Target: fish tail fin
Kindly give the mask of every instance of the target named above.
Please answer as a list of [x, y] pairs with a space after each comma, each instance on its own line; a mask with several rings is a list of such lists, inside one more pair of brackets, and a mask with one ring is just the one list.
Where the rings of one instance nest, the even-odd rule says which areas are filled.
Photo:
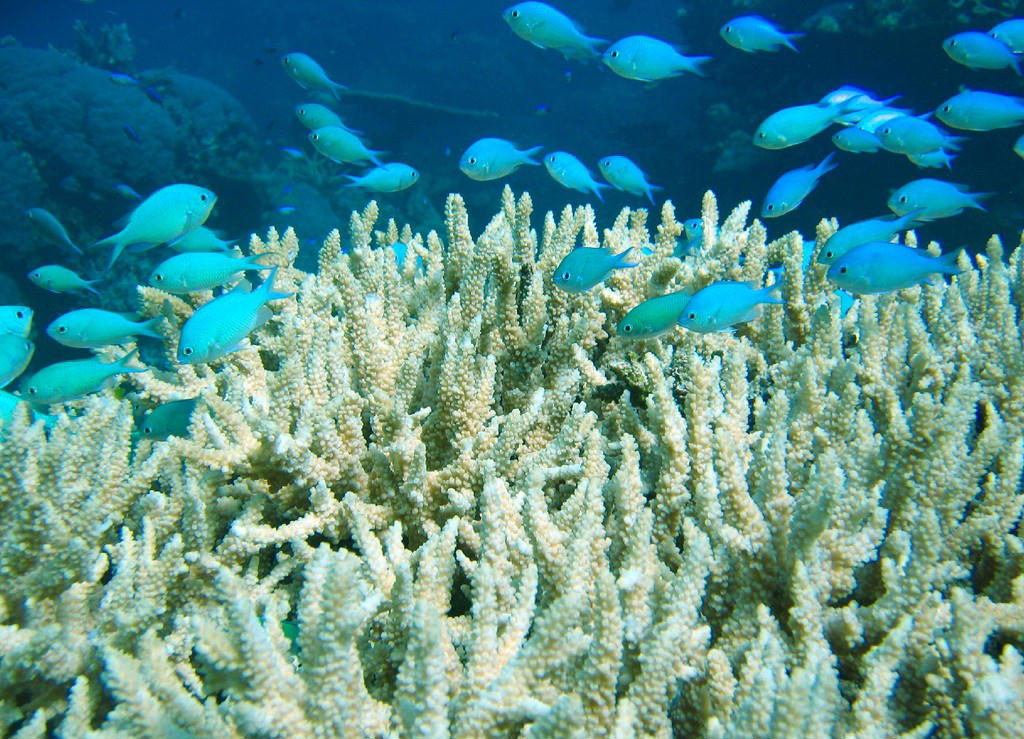
[[261, 301], [264, 303], [274, 300], [290, 297], [295, 293], [283, 293], [273, 291], [273, 283], [279, 267], [274, 266], [271, 272], [257, 290], [260, 294]]
[[133, 359], [137, 358], [139, 351], [138, 346], [126, 355], [115, 361], [115, 363], [119, 368], [119, 372], [130, 373], [144, 372], [148, 371], [148, 367], [128, 367], [126, 363]]
[[341, 100], [341, 93], [349, 88], [345, 85], [328, 80], [329, 87], [332, 93], [337, 100]]
[[961, 273], [964, 271], [958, 264], [960, 255], [967, 251], [962, 247], [951, 252], [941, 255], [938, 260], [942, 273], [951, 275]]
[[802, 32], [783, 33], [783, 44], [788, 48], [795, 52], [800, 52], [792, 42], [804, 37], [806, 34]]
[[66, 244], [76, 253], [81, 255], [84, 254], [83, 250], [72, 241], [69, 239]]
[[781, 294], [782, 286], [782, 275], [778, 275], [775, 283], [760, 290], [762, 298], [760, 302], [770, 304], [776, 304], [781, 305], [785, 302]]
[[245, 270], [254, 270], [256, 271], [268, 269], [274, 269], [276, 265], [267, 265], [256, 262], [255, 260], [272, 255], [271, 251], [262, 253], [253, 254], [243, 259]]
[[640, 257], [641, 251], [634, 247], [630, 247], [615, 255], [615, 268], [632, 268], [640, 265]]
[[819, 177], [836, 168], [838, 165], [835, 161], [835, 152], [829, 152], [826, 156], [815, 168], [817, 171]]
[[594, 194], [598, 197], [601, 202], [604, 202], [604, 198], [601, 192], [602, 189], [606, 189], [611, 187], [611, 185], [594, 181], [593, 180], [592, 185]]
[[538, 167], [541, 163], [531, 158], [543, 149], [543, 146], [535, 146], [520, 152], [523, 158], [522, 162], [523, 164], [538, 165]]
[[664, 189], [663, 187], [658, 185], [648, 184], [645, 192], [646, 196], [652, 205], [656, 205], [656, 203], [653, 194], [655, 191], [659, 191]]
[[389, 152], [385, 150], [368, 150], [370, 160], [379, 167], [384, 165], [382, 161], [381, 161], [379, 157], [389, 154]]
[[358, 187], [362, 176], [358, 176], [346, 174], [342, 175], [350, 180], [342, 186], [346, 187]]
[[984, 192], [982, 193], [973, 193], [969, 194], [969, 198], [968, 207], [972, 207], [982, 211], [987, 212], [988, 209], [980, 202], [996, 194], [995, 192]]
[[712, 60], [712, 56], [698, 56], [687, 58], [687, 64], [683, 69], [701, 77], [706, 77], [706, 73], [703, 68], [704, 65]]
[[159, 315], [144, 321], [137, 334], [140, 335], [162, 340], [164, 338], [160, 333], [156, 331], [156, 326], [160, 324], [164, 319], [163, 315]]
[[83, 287], [97, 296], [102, 298], [102, 294], [96, 289], [92, 285], [97, 283], [101, 281], [100, 279], [91, 280], [85, 281]]

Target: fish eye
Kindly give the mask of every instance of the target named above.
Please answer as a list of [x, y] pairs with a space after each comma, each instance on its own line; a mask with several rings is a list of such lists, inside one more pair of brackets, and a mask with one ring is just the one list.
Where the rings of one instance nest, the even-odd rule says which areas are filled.
[[623, 327], [623, 332], [626, 333], [630, 333], [632, 330], [632, 325], [630, 324], [625, 324]]
[[732, 30], [731, 26], [727, 26], [729, 25], [725, 26], [724, 31], [727, 32], [727, 33], [732, 31]]
[[41, 276], [39, 272], [37, 271], [35, 272], [33, 272], [31, 276], [32, 276], [33, 279], [39, 279]]
[[520, 14], [519, 11], [515, 10], [514, 9], [511, 13], [511, 16], [514, 18], [518, 18]]
[[319, 135], [315, 133], [314, 132], [311, 136], [311, 137], [314, 141], [319, 140]]
[[691, 312], [690, 314], [689, 312], [688, 319], [691, 320], [695, 320], [696, 316], [696, 314]]
[[883, 134], [887, 134], [891, 133], [891, 127], [885, 127], [882, 131]]
[[762, 139], [766, 138], [766, 133], [762, 131], [760, 132], [758, 132], [758, 137]]
[[956, 41], [955, 39], [950, 39], [948, 43], [950, 47], [951, 47], [955, 46], [957, 42]]
[[468, 163], [472, 165], [476, 164], [477, 160], [477, 158], [475, 157], [471, 157], [470, 159], [469, 157]]
[[63, 325], [59, 326], [58, 325], [57, 331], [59, 334], [63, 334], [67, 332], [67, 327]]
[[143, 433], [147, 435], [151, 435], [152, 433], [152, 427], [148, 425], [143, 428]]
[[204, 193], [200, 195], [200, 199], [205, 202], [208, 198], [208, 196]]
[[555, 157], [554, 155], [550, 155], [548, 158], [548, 161], [552, 163], [556, 162], [555, 161]]
[[570, 271], [567, 270], [562, 273], [562, 277], [563, 281], [567, 281], [570, 279], [571, 275]]
[[182, 354], [185, 356], [191, 356], [193, 353], [193, 349], [190, 347], [184, 347], [182, 350]]
[[616, 58], [619, 56], [619, 52], [617, 51], [613, 51], [609, 54], [612, 58]]
[[158, 273], [154, 275], [154, 281], [159, 282], [163, 280], [164, 278], [162, 274]]
[[25, 316], [24, 315], [23, 311], [20, 311], [20, 310], [16, 312], [16, 317], [18, 318], [22, 318]]
[[951, 106], [947, 104], [948, 105], [944, 105], [942, 109], [945, 112], [949, 112], [951, 108]]
[[833, 252], [831, 250], [825, 252], [825, 256], [828, 258], [830, 258], [833, 256]]
[[906, 195], [902, 195], [901, 197], [900, 195], [899, 202], [902, 203], [906, 203], [907, 201], [907, 197]]
[[30, 386], [28, 389], [28, 393], [31, 395], [35, 395], [37, 392], [37, 388], [34, 386]]
[[841, 274], [846, 274], [847, 270], [847, 267], [843, 266], [844, 267], [840, 267], [839, 272]]
[[609, 167], [611, 163], [610, 160], [605, 160], [601, 163], [606, 167]]
[[774, 205], [772, 204], [767, 204], [766, 206], [766, 210], [770, 211], [774, 210]]

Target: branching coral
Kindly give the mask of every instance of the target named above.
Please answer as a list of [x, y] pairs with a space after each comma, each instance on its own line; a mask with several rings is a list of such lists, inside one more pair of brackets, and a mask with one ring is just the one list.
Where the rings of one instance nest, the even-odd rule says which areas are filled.
[[[668, 203], [652, 236], [645, 211], [625, 211], [601, 233], [588, 206], [547, 215], [534, 231], [531, 200], [505, 191], [500, 211], [475, 239], [459, 196], [446, 203], [446, 237], [378, 224], [375, 204], [352, 216], [348, 254], [337, 231], [328, 236], [313, 274], [291, 267], [299, 248], [294, 232], [252, 239], [251, 250], [279, 267], [276, 284], [296, 298], [272, 302], [273, 318], [252, 337], [253, 345], [210, 364], [133, 374], [127, 400], [106, 392], [68, 408], [50, 434], [19, 413], [0, 444], [0, 502], [7, 524], [0, 538], [0, 721], [14, 736], [114, 737], [924, 737], [1000, 736], [1021, 719], [1024, 558], [1019, 532], [1024, 458], [1024, 340], [1020, 335], [1024, 250], [1005, 259], [997, 239], [952, 281], [859, 300], [846, 316], [818, 266], [802, 269], [804, 245], [796, 233], [771, 242], [744, 203], [721, 222], [711, 193], [703, 201], [704, 242], [682, 261], [672, 255], [681, 230]], [[730, 334], [674, 333], [641, 342], [615, 336], [615, 323], [647, 297], [729, 278], [765, 284], [769, 264], [781, 264], [784, 302]], [[642, 262], [583, 295], [561, 292], [550, 283], [554, 266], [577, 244], [645, 250]], [[198, 396], [188, 438], [132, 442], [130, 406]], [[179, 326], [211, 293], [183, 300], [140, 286], [143, 313], [165, 315], [170, 359]], [[400, 238], [409, 248], [402, 261], [389, 246]], [[822, 221], [815, 248], [836, 228]]]

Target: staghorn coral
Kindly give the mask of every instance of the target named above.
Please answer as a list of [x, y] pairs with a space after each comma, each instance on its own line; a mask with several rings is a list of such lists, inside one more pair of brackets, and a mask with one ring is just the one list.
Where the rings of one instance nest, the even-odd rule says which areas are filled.
[[[332, 231], [311, 274], [291, 267], [299, 248], [294, 232], [253, 239], [250, 248], [280, 267], [276, 284], [296, 297], [271, 304], [274, 315], [246, 348], [212, 364], [133, 374], [127, 400], [106, 392], [69, 405], [50, 434], [20, 411], [0, 441], [0, 578], [0, 723], [12, 736], [105, 737], [940, 737], [1009, 736], [1021, 719], [1024, 558], [1019, 534], [1024, 456], [1024, 249], [1005, 259], [996, 238], [954, 281], [864, 298], [844, 317], [818, 265], [802, 271], [803, 241], [794, 233], [769, 243], [745, 202], [721, 222], [711, 193], [703, 200], [704, 243], [682, 261], [671, 256], [681, 229], [668, 203], [652, 235], [645, 210], [625, 211], [601, 234], [589, 206], [546, 215], [534, 231], [531, 200], [505, 189], [499, 214], [474, 238], [460, 197], [447, 201], [445, 238], [389, 223], [378, 231], [375, 203], [351, 217], [349, 254]], [[763, 282], [769, 263], [782, 263], [784, 303], [730, 334], [696, 335], [679, 330], [656, 340], [626, 342], [613, 329], [626, 310], [649, 296], [729, 278]], [[642, 263], [586, 294], [561, 293], [549, 281], [554, 265], [576, 244], [648, 248]], [[132, 441], [130, 406], [198, 396], [188, 439]], [[143, 312], [164, 314], [169, 358], [182, 320], [213, 294], [182, 299], [140, 286]], [[410, 247], [400, 268], [387, 245], [399, 238]], [[822, 221], [817, 248], [837, 225]]]

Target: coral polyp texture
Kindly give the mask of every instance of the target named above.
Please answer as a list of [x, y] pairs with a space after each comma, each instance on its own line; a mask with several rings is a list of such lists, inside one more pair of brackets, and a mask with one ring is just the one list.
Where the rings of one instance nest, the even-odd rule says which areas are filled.
[[[802, 269], [803, 243], [795, 232], [770, 243], [745, 202], [720, 223], [715, 198], [704, 196], [704, 240], [682, 259], [673, 256], [682, 227], [668, 203], [652, 233], [644, 210], [625, 211], [601, 234], [588, 205], [531, 223], [531, 200], [505, 189], [499, 212], [474, 239], [461, 197], [448, 197], [446, 237], [378, 223], [375, 204], [352, 216], [348, 250], [336, 230], [325, 239], [314, 274], [291, 267], [300, 247], [293, 231], [251, 239], [250, 250], [278, 268], [274, 289], [296, 295], [268, 304], [274, 316], [252, 335], [252, 345], [205, 366], [173, 363], [180, 324], [212, 293], [180, 298], [140, 286], [142, 314], [166, 316], [168, 367], [128, 376], [122, 387], [67, 404], [51, 430], [18, 410], [0, 442], [0, 723], [11, 736], [76, 738], [385, 737], [802, 737], [1012, 737], [1024, 723], [1024, 549], [1019, 535], [1024, 423], [1024, 250], [1005, 257], [996, 237], [951, 280], [858, 300], [845, 315], [819, 264]], [[623, 314], [646, 298], [725, 279], [782, 284], [783, 300], [731, 333], [695, 334], [679, 328], [656, 339], [630, 341], [614, 333]], [[637, 247], [643, 258], [587, 293], [564, 293], [550, 281], [555, 266], [575, 246]], [[197, 396], [188, 438], [134, 439], [132, 409]], [[821, 221], [816, 250], [837, 225]]]

